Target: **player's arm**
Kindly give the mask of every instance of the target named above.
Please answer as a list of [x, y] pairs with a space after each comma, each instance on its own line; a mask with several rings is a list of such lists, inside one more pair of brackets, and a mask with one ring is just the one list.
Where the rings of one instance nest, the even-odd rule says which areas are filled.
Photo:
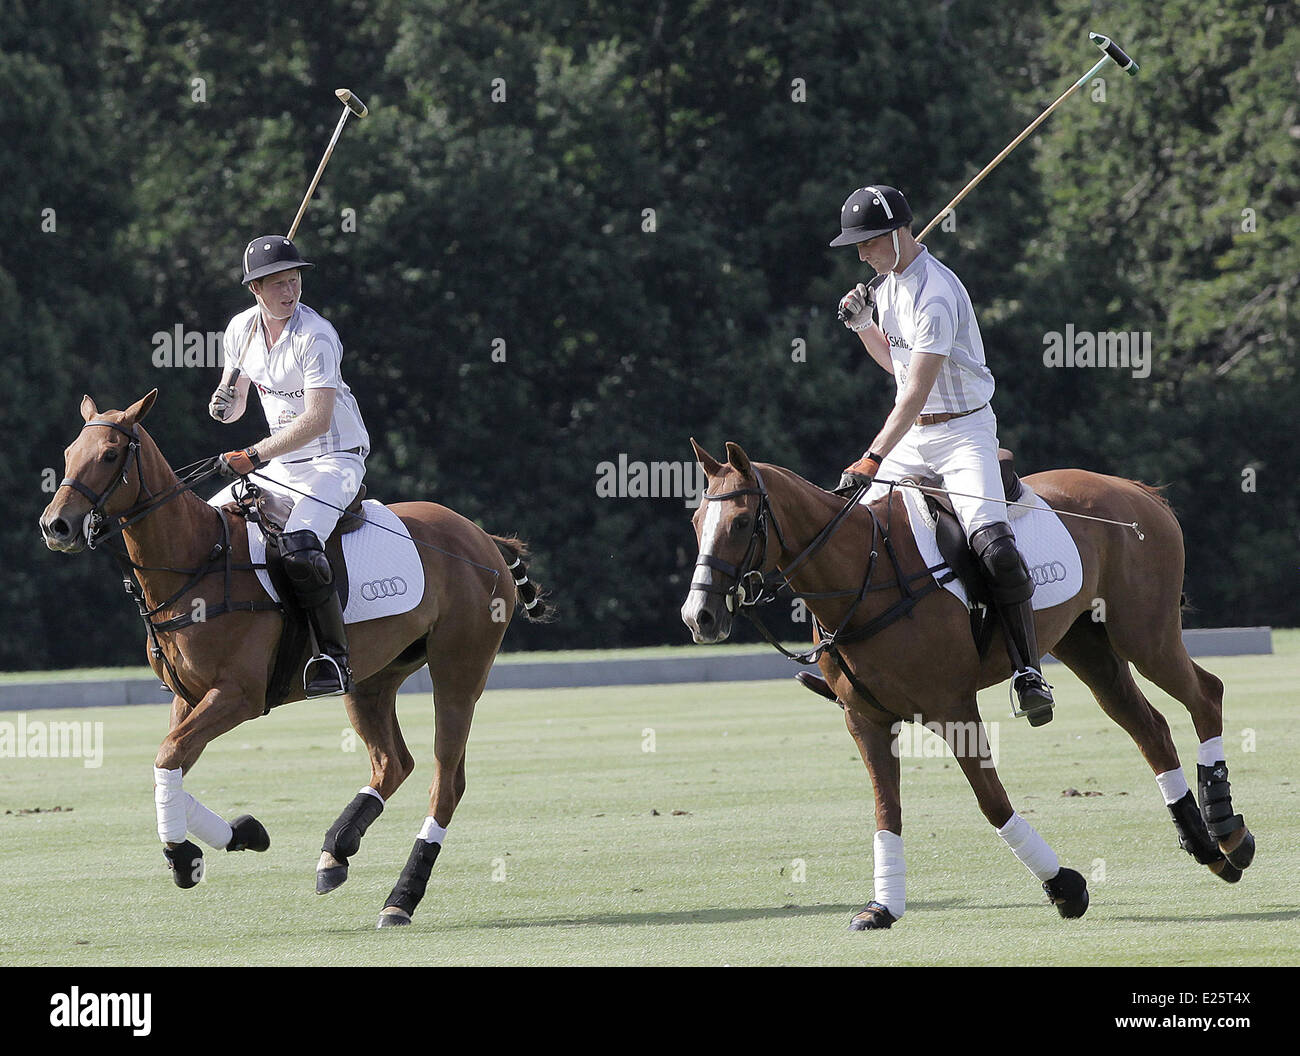
[[859, 337], [873, 359], [890, 375], [894, 375], [894, 367], [887, 338], [876, 323], [872, 322], [868, 328], [858, 331]]
[[260, 461], [266, 462], [295, 450], [323, 435], [329, 428], [333, 416], [337, 390], [330, 388], [308, 388], [304, 394], [304, 412], [281, 431], [256, 442], [253, 446]]
[[912, 352], [910, 360], [907, 379], [899, 398], [881, 430], [871, 444], [868, 450], [884, 456], [890, 452], [914, 424], [925, 404], [946, 358], [940, 354]]

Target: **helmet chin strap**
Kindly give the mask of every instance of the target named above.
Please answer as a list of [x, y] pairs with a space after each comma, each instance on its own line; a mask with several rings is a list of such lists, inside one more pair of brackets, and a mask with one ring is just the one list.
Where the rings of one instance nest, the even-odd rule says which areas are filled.
[[895, 253], [895, 259], [893, 264], [890, 269], [891, 273], [895, 267], [896, 268], [901, 258], [897, 232], [897, 227], [892, 233], [892, 240]]

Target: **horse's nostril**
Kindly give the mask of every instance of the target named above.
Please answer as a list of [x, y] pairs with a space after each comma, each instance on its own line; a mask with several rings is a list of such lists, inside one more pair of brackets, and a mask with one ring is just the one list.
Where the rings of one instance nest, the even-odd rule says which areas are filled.
[[707, 608], [700, 611], [697, 617], [697, 623], [701, 628], [712, 624], [713, 620], [713, 615]]
[[69, 527], [66, 521], [61, 518], [56, 518], [49, 524], [49, 533], [56, 538], [66, 538], [69, 533]]

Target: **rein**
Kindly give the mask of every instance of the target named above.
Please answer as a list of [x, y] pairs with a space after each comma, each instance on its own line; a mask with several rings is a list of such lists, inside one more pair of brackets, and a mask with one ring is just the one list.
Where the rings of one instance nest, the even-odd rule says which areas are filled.
[[[832, 657], [859, 694], [880, 711], [893, 715], [849, 668], [840, 651], [840, 645], [864, 640], [909, 615], [920, 599], [940, 587], [932, 575], [946, 566], [941, 564], [908, 576], [903, 570], [892, 542], [889, 524], [883, 526], [871, 506], [865, 507], [872, 520], [871, 551], [859, 588], [825, 592], [799, 592], [789, 580], [822, 550], [859, 502], [867, 486], [856, 487], [843, 506], [784, 570], [779, 567], [765, 574], [769, 521], [783, 550], [789, 550], [758, 468], [753, 469], [757, 487], [736, 489], [719, 494], [702, 493], [703, 500], [719, 501], [755, 494], [759, 501], [751, 536], [739, 567], [707, 554], [698, 555], [696, 567], [714, 570], [731, 582], [720, 585], [693, 580], [690, 589], [723, 596], [730, 612], [738, 610], [752, 622], [763, 638], [789, 660], [805, 665], [815, 664], [824, 652]], [[830, 632], [813, 613], [813, 621], [820, 642], [811, 650], [793, 654], [780, 643], [753, 611], [756, 605], [774, 602], [782, 589], [788, 589], [792, 597], [809, 601], [848, 597], [854, 598], [835, 630]], [[902, 596], [886, 610], [856, 628], [849, 625], [869, 592], [896, 588]], [[894, 580], [872, 586], [882, 545], [894, 572]], [[914, 591], [912, 581], [929, 576], [931, 581]]]

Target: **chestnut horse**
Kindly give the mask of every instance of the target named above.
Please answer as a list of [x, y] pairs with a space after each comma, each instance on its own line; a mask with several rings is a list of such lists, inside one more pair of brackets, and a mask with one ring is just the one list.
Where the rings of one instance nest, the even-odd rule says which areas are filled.
[[[853, 931], [890, 927], [905, 905], [898, 735], [904, 721], [918, 721], [945, 738], [972, 788], [982, 813], [1039, 881], [1063, 917], [1081, 916], [1088, 906], [1087, 884], [1078, 872], [1062, 867], [1044, 839], [1014, 810], [995, 770], [976, 700], [977, 690], [1003, 682], [1013, 673], [999, 630], [982, 658], [973, 636], [968, 612], [956, 597], [937, 587], [918, 550], [899, 491], [848, 509], [844, 500], [777, 466], [751, 462], [739, 445], [727, 443], [728, 462], [720, 463], [691, 440], [709, 484], [693, 520], [701, 556], [681, 615], [698, 643], [727, 639], [735, 611], [747, 611], [786, 582], [814, 615], [814, 648], [804, 659], [816, 658], [870, 774], [875, 794], [875, 898], [851, 920]], [[1087, 684], [1105, 713], [1129, 733], [1151, 767], [1185, 849], [1224, 881], [1235, 882], [1254, 857], [1254, 838], [1231, 806], [1222, 746], [1222, 682], [1190, 660], [1181, 636], [1182, 534], [1173, 512], [1156, 490], [1132, 481], [1073, 469], [1035, 474], [1025, 480], [1052, 508], [1141, 526], [1142, 533], [1093, 520], [1063, 517], [1083, 559], [1083, 588], [1069, 601], [1035, 613], [1039, 642]], [[1166, 722], [1141, 694], [1129, 665], [1187, 707], [1198, 737], [1198, 805], [1187, 784]], [[1105, 599], [1105, 621], [1094, 620], [1094, 599]]]
[[[115, 556], [149, 626], [149, 664], [175, 694], [168, 731], [155, 759], [155, 797], [164, 852], [179, 887], [193, 887], [203, 875], [202, 852], [186, 835], [228, 850], [267, 850], [267, 831], [249, 815], [228, 824], [181, 788], [181, 776], [188, 775], [209, 742], [278, 703], [267, 698], [284, 619], [252, 571], [244, 519], [207, 504], [190, 487], [214, 473], [214, 463], [195, 477], [178, 478], [140, 423], [155, 402], [156, 389], [124, 411], [99, 411], [89, 395], [80, 404], [85, 425], [65, 453], [65, 477], [39, 521], [48, 548], [68, 553], [99, 546], [112, 549], [120, 532], [123, 552]], [[415, 766], [396, 719], [395, 697], [405, 679], [427, 663], [432, 677], [435, 709], [434, 772], [426, 821], [405, 868], [379, 916], [379, 927], [409, 923], [465, 787], [466, 745], [475, 705], [519, 599], [532, 619], [545, 619], [549, 610], [523, 572], [526, 547], [517, 540], [492, 536], [450, 509], [428, 502], [406, 502], [391, 506], [418, 546], [426, 583], [420, 604], [407, 613], [357, 623], [348, 628], [355, 688], [343, 699], [350, 721], [369, 749], [372, 776], [327, 833], [317, 873], [317, 891], [324, 893], [339, 887], [367, 829]], [[304, 699], [300, 683], [285, 700]]]

